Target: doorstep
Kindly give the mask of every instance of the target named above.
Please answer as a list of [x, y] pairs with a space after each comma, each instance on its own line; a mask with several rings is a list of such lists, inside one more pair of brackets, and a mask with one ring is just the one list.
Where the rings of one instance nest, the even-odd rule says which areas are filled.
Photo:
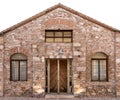
[[47, 94], [46, 93], [45, 98], [53, 98], [51, 99], [58, 98], [64, 98], [65, 99], [74, 98], [74, 95], [70, 94], [63, 94], [51, 93], [52, 94]]

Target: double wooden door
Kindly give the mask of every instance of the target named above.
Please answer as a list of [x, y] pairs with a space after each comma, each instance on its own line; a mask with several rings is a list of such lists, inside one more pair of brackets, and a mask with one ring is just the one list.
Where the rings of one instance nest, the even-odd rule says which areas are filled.
[[69, 78], [73, 76], [71, 75], [70, 74], [70, 68], [71, 70], [70, 60], [68, 59], [49, 59], [49, 61], [48, 59], [46, 63], [47, 63], [46, 69], [47, 67], [46, 74], [46, 82], [47, 92], [50, 93], [70, 93], [71, 91], [71, 89], [70, 82], [73, 80], [69, 80], [72, 78]]

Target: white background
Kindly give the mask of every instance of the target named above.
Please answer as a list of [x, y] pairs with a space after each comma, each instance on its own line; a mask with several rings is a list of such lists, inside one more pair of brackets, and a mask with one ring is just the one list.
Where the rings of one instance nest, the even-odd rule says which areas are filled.
[[60, 3], [73, 9], [77, 11], [95, 19], [108, 25], [118, 29], [120, 30], [120, 0], [0, 0], [0, 31], [1, 31], [7, 28], [24, 20], [42, 11], [47, 9], [48, 8], [57, 4]]

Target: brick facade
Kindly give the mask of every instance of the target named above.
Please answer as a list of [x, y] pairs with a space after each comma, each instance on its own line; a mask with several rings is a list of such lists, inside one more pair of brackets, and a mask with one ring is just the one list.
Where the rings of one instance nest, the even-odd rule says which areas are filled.
[[[120, 57], [119, 53], [120, 49], [120, 34], [118, 30], [115, 30], [106, 25], [100, 23], [88, 17], [81, 14], [81, 15], [74, 11], [60, 4], [59, 4], [37, 15], [30, 19], [25, 22], [20, 23], [16, 25], [5, 31], [1, 32], [0, 41], [0, 56], [1, 54], [0, 63], [0, 95], [3, 96], [38, 96], [42, 97], [46, 95], [45, 90], [46, 79], [45, 76], [46, 64], [45, 59], [72, 59], [72, 65], [73, 75], [72, 79], [73, 83], [73, 92], [74, 96], [86, 96], [93, 97], [91, 96], [101, 97], [105, 96], [114, 97], [120, 95], [120, 74], [119, 76], [120, 71], [119, 67], [120, 63]], [[108, 57], [108, 82], [95, 82], [91, 81], [91, 57], [97, 52], [101, 52], [105, 53]], [[26, 55], [28, 59], [27, 60], [27, 75], [28, 77], [27, 81], [10, 81], [10, 56], [16, 53], [22, 53]], [[73, 30], [73, 43], [45, 43], [45, 29], [53, 30]], [[62, 50], [63, 52], [61, 55], [57, 50]]]

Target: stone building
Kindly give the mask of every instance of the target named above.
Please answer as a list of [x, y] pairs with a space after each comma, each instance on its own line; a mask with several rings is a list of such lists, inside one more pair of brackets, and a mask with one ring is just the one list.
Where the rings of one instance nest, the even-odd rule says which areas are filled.
[[92, 96], [101, 97], [107, 97], [107, 96], [111, 97], [120, 96], [120, 31], [85, 15], [78, 12], [61, 4], [58, 4], [38, 14], [7, 29], [0, 32], [0, 92], [0, 96], [20, 96], [49, 97], [53, 94], [58, 96], [62, 95], [72, 97], [77, 96], [81, 96], [94, 97]]

